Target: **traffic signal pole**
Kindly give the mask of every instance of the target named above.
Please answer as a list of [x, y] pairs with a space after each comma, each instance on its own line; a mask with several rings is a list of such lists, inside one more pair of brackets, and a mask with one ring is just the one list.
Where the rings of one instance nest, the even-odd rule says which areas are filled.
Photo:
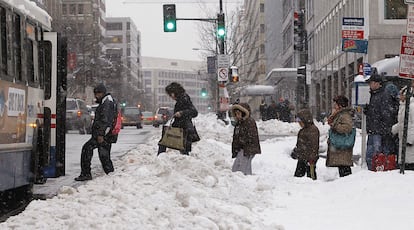
[[[203, 21], [207, 22], [216, 23], [217, 25], [216, 48], [219, 52], [216, 51], [216, 60], [218, 54], [225, 55], [225, 36], [226, 32], [225, 27], [225, 23], [223, 9], [223, 5], [222, 0], [219, 0], [219, 13], [217, 14], [217, 18], [177, 18], [175, 10], [175, 4], [166, 4], [162, 7], [164, 7], [164, 32], [176, 32], [176, 26], [175, 22], [179, 20], [184, 21]], [[224, 82], [217, 81], [216, 102], [217, 100], [217, 115], [218, 119], [225, 121], [223, 116], [220, 112], [220, 102], [219, 91], [220, 87], [225, 87]], [[175, 26], [171, 26], [172, 23]]]

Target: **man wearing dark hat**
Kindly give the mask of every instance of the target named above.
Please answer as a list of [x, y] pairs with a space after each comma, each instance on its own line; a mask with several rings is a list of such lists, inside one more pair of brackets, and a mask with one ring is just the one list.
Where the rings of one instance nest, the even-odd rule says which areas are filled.
[[372, 165], [372, 161], [373, 155], [379, 153], [390, 154], [393, 148], [392, 143], [389, 139], [392, 138], [391, 128], [395, 121], [395, 117], [398, 113], [398, 109], [395, 108], [392, 103], [393, 100], [391, 95], [383, 86], [383, 80], [381, 76], [377, 74], [373, 74], [366, 82], [368, 82], [370, 89], [370, 94], [371, 94], [369, 103], [364, 110], [366, 117], [366, 130], [368, 135], [366, 155], [366, 161], [369, 170], [373, 170]]
[[96, 109], [95, 117], [92, 128], [92, 135], [91, 139], [86, 142], [82, 147], [81, 160], [81, 175], [75, 178], [76, 181], [83, 181], [92, 179], [91, 172], [91, 162], [93, 154], [93, 150], [98, 147], [99, 158], [101, 162], [104, 172], [107, 174], [114, 171], [113, 164], [110, 157], [111, 143], [112, 135], [110, 131], [112, 127], [112, 124], [115, 118], [116, 110], [116, 106], [115, 101], [110, 94], [106, 92], [106, 87], [102, 84], [100, 84], [94, 88], [94, 92], [96, 101], [99, 105]]

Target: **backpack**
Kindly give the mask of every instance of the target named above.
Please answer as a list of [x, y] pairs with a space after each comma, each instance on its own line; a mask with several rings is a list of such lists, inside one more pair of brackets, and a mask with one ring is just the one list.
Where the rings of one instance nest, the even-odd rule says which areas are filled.
[[118, 104], [115, 100], [114, 105], [114, 120], [113, 120], [109, 137], [109, 142], [114, 143], [118, 142], [117, 141], [118, 135], [121, 129], [122, 121], [122, 116], [120, 111], [118, 108]]
[[111, 132], [112, 135], [118, 135], [121, 129], [122, 120], [122, 116], [120, 111], [117, 111], [117, 114], [115, 118], [114, 119]]

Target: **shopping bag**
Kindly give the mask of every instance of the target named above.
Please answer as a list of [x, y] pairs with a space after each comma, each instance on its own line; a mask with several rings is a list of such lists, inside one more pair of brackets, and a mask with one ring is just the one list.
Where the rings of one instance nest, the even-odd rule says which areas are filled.
[[168, 126], [163, 126], [163, 134], [161, 139], [159, 142], [159, 144], [167, 147], [170, 148], [178, 150], [184, 150], [185, 148], [185, 142], [184, 137], [183, 128], [174, 127]]
[[353, 147], [355, 143], [356, 131], [356, 130], [354, 127], [351, 132], [352, 133], [347, 134], [343, 134], [339, 133], [336, 132], [331, 129], [329, 129], [329, 138], [330, 144], [334, 147], [338, 149], [348, 149]]
[[372, 159], [372, 170], [375, 171], [385, 171], [392, 170], [396, 169], [396, 158], [394, 154], [384, 155], [386, 154], [380, 153], [378, 154], [374, 154], [374, 155]]

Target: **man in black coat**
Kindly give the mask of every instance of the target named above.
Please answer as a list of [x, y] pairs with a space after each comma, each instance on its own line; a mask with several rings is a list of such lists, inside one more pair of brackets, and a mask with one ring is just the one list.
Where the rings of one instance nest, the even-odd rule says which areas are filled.
[[366, 157], [366, 162], [369, 170], [373, 170], [372, 165], [372, 159], [375, 153], [379, 153], [390, 154], [393, 148], [392, 143], [393, 142], [388, 140], [392, 137], [391, 129], [395, 121], [398, 114], [398, 108], [394, 107], [392, 102], [393, 100], [391, 95], [383, 86], [383, 80], [381, 76], [373, 73], [367, 81], [370, 87], [370, 94], [371, 94], [369, 103], [364, 110], [366, 117], [366, 129], [368, 135]]
[[116, 115], [116, 105], [114, 100], [110, 94], [106, 92], [106, 88], [103, 84], [99, 84], [94, 90], [96, 101], [99, 105], [96, 109], [94, 122], [92, 128], [92, 137], [84, 144], [82, 148], [81, 159], [81, 175], [75, 178], [76, 181], [83, 181], [92, 179], [91, 172], [91, 162], [93, 154], [93, 150], [98, 147], [99, 158], [101, 162], [104, 172], [107, 174], [114, 171], [113, 164], [110, 157], [111, 145], [115, 137], [111, 133], [112, 125]]

